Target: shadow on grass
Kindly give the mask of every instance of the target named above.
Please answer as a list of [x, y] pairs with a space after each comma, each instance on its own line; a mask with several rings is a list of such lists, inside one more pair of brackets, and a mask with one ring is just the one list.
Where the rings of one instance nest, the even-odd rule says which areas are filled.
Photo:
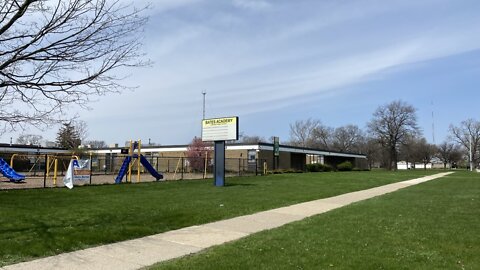
[[248, 183], [225, 183], [227, 184], [223, 187], [228, 187], [243, 186], [255, 186], [258, 184]]

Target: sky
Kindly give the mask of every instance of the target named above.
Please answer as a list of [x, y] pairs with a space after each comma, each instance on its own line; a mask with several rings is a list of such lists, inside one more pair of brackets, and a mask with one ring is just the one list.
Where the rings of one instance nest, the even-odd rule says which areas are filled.
[[[443, 0], [401, 1], [353, 0], [156, 0], [148, 11], [149, 19], [145, 29], [144, 49], [152, 66], [125, 71], [130, 75], [123, 83], [130, 86], [137, 86], [135, 90], [100, 97], [90, 104], [90, 110], [72, 109], [88, 126], [88, 139], [122, 144], [130, 139], [161, 144], [186, 144], [201, 133], [202, 105], [202, 91], [206, 92], [206, 117], [238, 116], [242, 134], [266, 137], [279, 136], [281, 142], [290, 140], [290, 124], [297, 120], [316, 119], [333, 128], [353, 123], [364, 129], [378, 107], [396, 100], [401, 100], [417, 108], [418, 122], [427, 141], [438, 144], [447, 139], [449, 124], [457, 125], [468, 118], [480, 120], [478, 106], [480, 99], [480, 0]], [[41, 134], [45, 139], [55, 140], [57, 128], [41, 131], [32, 128], [22, 133]], [[6, 142], [17, 137], [20, 132], [2, 134], [0, 141]], [[144, 1], [135, 1], [135, 5], [142, 5]]]

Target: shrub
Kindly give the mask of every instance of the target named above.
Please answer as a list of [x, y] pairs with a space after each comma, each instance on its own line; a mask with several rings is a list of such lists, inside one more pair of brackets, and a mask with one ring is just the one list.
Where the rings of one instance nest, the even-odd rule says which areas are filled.
[[334, 167], [329, 166], [331, 165], [325, 164], [323, 166], [322, 164], [323, 170], [323, 171], [328, 172], [335, 170], [332, 168]]
[[282, 171], [285, 173], [304, 173], [302, 172], [304, 171], [295, 169], [289, 168], [291, 169], [286, 169]]
[[337, 165], [337, 170], [340, 171], [352, 171], [353, 167], [352, 163], [348, 161], [344, 161], [346, 162], [343, 162]]
[[306, 167], [307, 172], [328, 172], [332, 171], [332, 167], [328, 165], [316, 163], [317, 164], [307, 164]]
[[275, 169], [277, 170], [268, 171], [267, 174], [276, 174], [293, 173], [303, 173], [303, 171], [302, 170], [290, 169]]
[[316, 165], [318, 164], [307, 164], [306, 167], [306, 171], [309, 172], [318, 172], [318, 167]]

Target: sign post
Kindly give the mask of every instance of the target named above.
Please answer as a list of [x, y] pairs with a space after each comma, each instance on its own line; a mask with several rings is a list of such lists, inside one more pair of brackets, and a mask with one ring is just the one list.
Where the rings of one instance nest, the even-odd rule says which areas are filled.
[[202, 141], [207, 142], [214, 142], [214, 186], [225, 186], [225, 141], [230, 140], [238, 140], [238, 126], [239, 124], [238, 117], [224, 117], [224, 118], [202, 119]]
[[215, 141], [214, 146], [214, 185], [217, 186], [225, 186], [225, 141]]
[[278, 165], [279, 161], [278, 163], [280, 153], [279, 146], [279, 137], [273, 137], [274, 145], [273, 154], [274, 152], [273, 169], [277, 169], [279, 167]]

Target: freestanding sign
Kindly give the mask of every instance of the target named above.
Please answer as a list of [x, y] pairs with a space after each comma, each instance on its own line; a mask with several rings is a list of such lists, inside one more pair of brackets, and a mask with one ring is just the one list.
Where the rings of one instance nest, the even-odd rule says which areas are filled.
[[214, 141], [214, 186], [225, 186], [225, 141], [230, 140], [238, 140], [238, 128], [239, 124], [238, 117], [226, 117], [222, 118], [218, 118], [206, 119], [202, 120], [202, 141], [209, 142]]
[[273, 165], [273, 169], [276, 169], [278, 166], [278, 162], [280, 154], [279, 145], [279, 137], [273, 137], [274, 145], [273, 154], [274, 152]]
[[238, 140], [238, 117], [226, 117], [222, 118], [204, 119], [202, 122], [202, 141], [221, 141], [234, 140]]

